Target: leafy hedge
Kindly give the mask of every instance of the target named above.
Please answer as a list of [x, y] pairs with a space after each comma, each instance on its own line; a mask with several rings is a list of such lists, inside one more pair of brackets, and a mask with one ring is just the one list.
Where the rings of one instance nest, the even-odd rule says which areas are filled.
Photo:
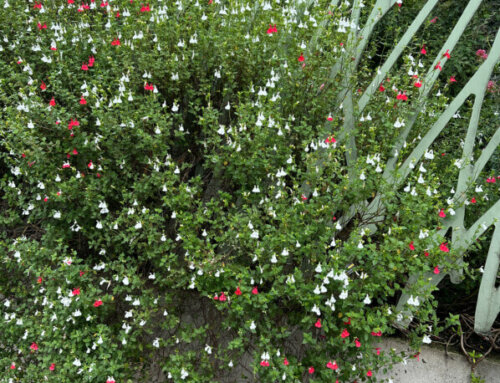
[[[415, 175], [413, 190], [396, 190], [380, 181], [380, 160], [388, 157], [397, 132], [393, 125], [408, 116], [411, 104], [397, 99], [391, 87], [406, 89], [411, 100], [413, 79], [396, 72], [375, 99], [369, 117], [357, 123], [360, 157], [356, 167], [360, 178], [350, 179], [346, 164], [346, 145], [335, 141], [344, 119], [341, 109], [332, 109], [333, 101], [358, 79], [330, 76], [330, 69], [345, 53], [346, 36], [336, 25], [350, 13], [347, 4], [331, 10], [327, 1], [303, 2], [186, 1], [141, 3], [131, 0], [82, 3], [56, 0], [32, 2], [4, 1], [0, 13], [3, 36], [0, 43], [1, 183], [0, 247], [2, 251], [0, 346], [0, 382], [103, 382], [149, 381], [151, 365], [158, 365], [169, 381], [213, 382], [225, 378], [249, 354], [252, 358], [250, 373], [260, 381], [376, 381], [376, 371], [404, 357], [372, 346], [380, 335], [394, 333], [395, 304], [409, 274], [433, 270], [438, 273], [453, 267], [443, 260], [455, 250], [447, 248], [446, 239], [434, 237], [448, 187], [446, 180], [457, 174], [452, 158], [437, 153], [425, 160], [426, 172]], [[380, 190], [388, 196], [381, 207], [387, 212], [376, 236], [368, 236], [371, 217], [359, 215], [346, 228], [337, 223], [350, 207], [371, 198]], [[420, 325], [413, 333], [418, 344], [426, 333], [439, 331], [430, 290], [424, 302], [415, 297], [408, 304]], [[200, 327], [184, 316], [187, 311], [210, 316]], [[438, 113], [446, 103], [443, 97], [433, 99], [426, 107]], [[434, 117], [426, 115], [413, 134], [420, 135]], [[331, 23], [320, 35], [314, 34], [326, 19]], [[477, 197], [478, 208], [488, 202]], [[315, 171], [322, 160], [323, 172]]]

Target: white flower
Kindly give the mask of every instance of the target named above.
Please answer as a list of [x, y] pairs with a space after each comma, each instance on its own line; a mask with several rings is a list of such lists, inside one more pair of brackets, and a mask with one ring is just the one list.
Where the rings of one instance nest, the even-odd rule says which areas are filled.
[[428, 230], [426, 229], [424, 230], [420, 230], [419, 239], [423, 239], [429, 236]]
[[99, 221], [97, 221], [96, 226], [96, 228], [101, 229], [103, 228], [103, 226], [101, 222]]
[[270, 263], [277, 263], [277, 259], [275, 254], [273, 254], [273, 255], [270, 261], [272, 262]]
[[207, 344], [205, 348], [205, 351], [208, 353], [206, 354], [211, 354], [212, 352], [212, 348]]
[[257, 239], [259, 238], [259, 234], [258, 231], [253, 231], [251, 235], [251, 238]]
[[181, 379], [184, 380], [185, 380], [185, 378], [189, 375], [187, 371], [183, 368], [181, 370]]
[[423, 340], [422, 339], [423, 343], [428, 344], [429, 344], [433, 341], [431, 339], [428, 335], [424, 335]]
[[124, 285], [129, 285], [129, 281], [128, 277], [125, 277], [122, 282], [123, 282]]
[[419, 301], [418, 297], [414, 298], [413, 295], [411, 296], [410, 297], [407, 302], [409, 305], [418, 306], [419, 306]]
[[76, 310], [72, 315], [76, 317], [81, 316], [81, 312], [80, 310]]
[[253, 320], [250, 325], [250, 329], [253, 330], [257, 329], [256, 328], [256, 326]]
[[330, 307], [332, 311], [335, 311], [335, 307], [334, 302], [335, 304], [336, 300], [333, 295], [334, 294], [332, 294], [329, 300], [326, 301], [325, 304], [326, 305]]
[[317, 316], [321, 316], [321, 312], [317, 305], [315, 304], [311, 310], [313, 312], [317, 314]]
[[142, 224], [141, 222], [137, 222], [134, 227], [136, 229], [140, 229], [142, 228]]
[[347, 290], [343, 290], [339, 296], [339, 298], [344, 300], [345, 299], [348, 297], [348, 292]]
[[153, 342], [153, 346], [157, 348], [159, 348], [159, 338], [156, 338]]
[[371, 300], [368, 294], [367, 294], [363, 302], [364, 304], [369, 305], [371, 302]]
[[82, 366], [81, 365], [81, 364], [80, 360], [76, 358], [73, 362], [73, 366], [74, 365], [78, 367]]
[[61, 213], [60, 211], [56, 211], [53, 216], [53, 218], [58, 219], [62, 218], [61, 217]]

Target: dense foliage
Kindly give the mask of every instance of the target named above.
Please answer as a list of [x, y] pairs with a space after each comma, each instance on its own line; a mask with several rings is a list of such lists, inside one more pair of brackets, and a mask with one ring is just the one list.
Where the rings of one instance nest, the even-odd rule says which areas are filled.
[[[356, 116], [356, 138], [359, 151], [353, 178], [346, 164], [347, 146], [336, 139], [344, 124], [343, 110], [334, 103], [348, 90], [364, 86], [364, 79], [343, 71], [331, 78], [331, 68], [348, 54], [344, 21], [351, 11], [347, 3], [329, 9], [329, 1], [306, 3], [298, 1], [153, 1], [147, 4], [131, 0], [77, 2], [62, 0], [26, 2], [4, 0], [0, 12], [2, 31], [0, 63], [0, 154], [1, 184], [0, 244], [3, 272], [0, 278], [0, 382], [101, 382], [154, 381], [154, 365], [171, 381], [220, 382], [241, 364], [261, 382], [344, 382], [376, 380], [376, 371], [403, 357], [374, 347], [373, 342], [394, 331], [395, 303], [411, 273], [449, 270], [455, 251], [434, 233], [445, 215], [451, 213], [446, 203], [460, 156], [438, 146], [432, 150], [401, 189], [382, 182], [382, 165], [389, 156], [398, 131], [411, 111], [416, 79], [406, 73], [420, 54], [422, 66], [431, 65], [416, 40], [401, 65], [382, 85], [363, 115]], [[419, 324], [412, 335], [419, 342], [438, 330], [431, 290], [419, 301], [417, 282], [408, 305]], [[446, 105], [448, 86], [430, 98], [401, 155], [407, 154]], [[379, 208], [385, 212], [375, 235], [369, 236], [373, 217], [358, 213], [345, 228], [338, 222], [353, 207], [373, 198], [380, 191], [386, 196]], [[493, 169], [479, 181], [490, 196], [499, 192]], [[469, 196], [478, 212], [491, 202], [472, 186]], [[330, 24], [319, 34], [315, 33], [325, 20]], [[484, 103], [494, 104], [494, 89]], [[405, 12], [397, 4], [391, 12]]]

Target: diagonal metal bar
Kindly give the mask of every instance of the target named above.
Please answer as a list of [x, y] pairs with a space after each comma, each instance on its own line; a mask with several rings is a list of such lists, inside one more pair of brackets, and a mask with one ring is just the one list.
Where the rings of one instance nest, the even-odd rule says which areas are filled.
[[477, 333], [486, 334], [490, 333], [491, 328], [497, 316], [500, 312], [500, 288], [495, 288], [495, 284], [500, 263], [500, 222], [495, 225], [495, 228], [489, 249], [479, 291], [475, 314], [475, 320], [474, 329]]

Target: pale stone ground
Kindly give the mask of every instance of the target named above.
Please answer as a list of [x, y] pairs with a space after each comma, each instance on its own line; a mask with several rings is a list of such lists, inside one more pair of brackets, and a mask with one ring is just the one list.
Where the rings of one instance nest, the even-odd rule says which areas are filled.
[[[414, 358], [409, 359], [406, 365], [402, 364], [396, 365], [392, 371], [383, 377], [392, 377], [394, 383], [470, 383], [470, 365], [464, 356], [454, 352], [449, 352], [447, 357], [443, 347], [435, 347], [423, 346], [421, 350], [420, 361]], [[488, 383], [500, 383], [500, 360], [492, 358], [479, 363], [476, 369], [475, 373]], [[408, 349], [406, 343], [402, 340], [392, 339], [385, 339], [381, 344], [381, 348], [394, 348], [399, 351]]]

